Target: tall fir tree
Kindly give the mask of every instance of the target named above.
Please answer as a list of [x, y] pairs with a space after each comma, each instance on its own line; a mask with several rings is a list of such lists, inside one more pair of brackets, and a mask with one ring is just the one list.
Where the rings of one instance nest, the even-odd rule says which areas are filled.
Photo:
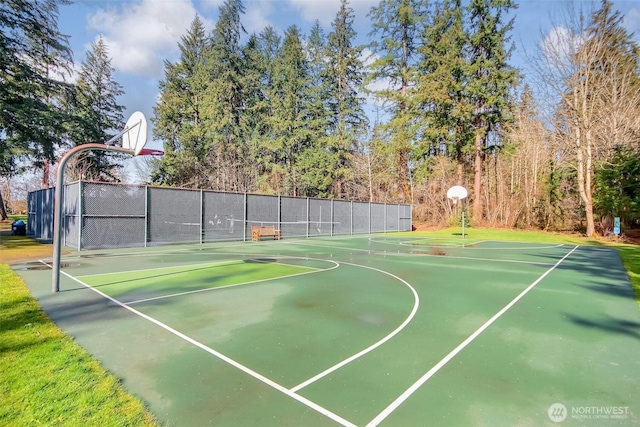
[[42, 172], [42, 186], [48, 186], [48, 165], [56, 160], [56, 152], [64, 138], [64, 123], [68, 117], [60, 108], [61, 99], [70, 87], [59, 77], [69, 74], [72, 64], [72, 53], [68, 44], [68, 37], [58, 30], [59, 7], [70, 3], [65, 0], [22, 1], [8, 0], [0, 3], [0, 143], [0, 173], [7, 177], [17, 172], [18, 160], [27, 160]]
[[178, 45], [181, 55], [176, 63], [165, 62], [165, 77], [160, 83], [160, 97], [154, 109], [154, 136], [163, 141], [165, 154], [151, 179], [155, 182], [171, 185], [199, 188], [207, 183], [204, 172], [206, 153], [203, 118], [203, 98], [208, 86], [209, 77], [205, 61], [208, 45], [204, 27], [200, 17], [196, 16], [192, 22], [188, 31], [182, 38]]
[[498, 148], [499, 144], [501, 126], [510, 120], [512, 106], [510, 93], [518, 81], [518, 71], [508, 63], [512, 49], [509, 32], [513, 29], [513, 19], [503, 22], [509, 13], [518, 6], [513, 0], [472, 0], [467, 8], [469, 19], [469, 63], [470, 79], [467, 88], [468, 95], [474, 104], [474, 123], [475, 129], [473, 207], [473, 217], [477, 224], [482, 221], [484, 212], [482, 190], [485, 150]]
[[[71, 105], [72, 118], [69, 133], [70, 140], [76, 146], [88, 143], [101, 143], [115, 136], [124, 125], [123, 106], [119, 104], [117, 98], [124, 94], [123, 88], [113, 77], [114, 70], [111, 65], [111, 60], [108, 54], [107, 46], [101, 37], [91, 44], [91, 49], [87, 52], [86, 59], [82, 62]], [[75, 161], [74, 166], [75, 178], [102, 181], [117, 181], [116, 172], [121, 165], [115, 160], [119, 157], [100, 151], [94, 151], [85, 154]]]
[[306, 127], [306, 112], [308, 107], [307, 90], [309, 83], [308, 66], [299, 31], [296, 26], [292, 26], [286, 31], [280, 56], [276, 60], [276, 72], [277, 80], [276, 85], [278, 97], [273, 100], [274, 108], [274, 118], [273, 127], [275, 135], [275, 151], [278, 157], [277, 162], [283, 174], [283, 181], [280, 185], [285, 190], [281, 193], [295, 196], [299, 195], [298, 188], [298, 179], [295, 167], [298, 157], [308, 146], [309, 136]]
[[256, 191], [257, 184], [262, 172], [260, 149], [266, 125], [266, 112], [268, 105], [263, 88], [263, 77], [265, 73], [265, 66], [262, 55], [259, 38], [254, 33], [243, 48], [242, 53], [243, 72], [241, 85], [243, 89], [243, 113], [241, 117], [241, 131], [248, 149], [248, 157], [245, 166], [245, 188], [240, 191]]
[[404, 201], [411, 202], [410, 176], [409, 163], [412, 147], [416, 139], [416, 123], [414, 111], [411, 105], [414, 99], [412, 91], [418, 77], [416, 67], [420, 37], [424, 30], [428, 12], [428, 0], [381, 0], [378, 6], [372, 8], [369, 14], [373, 27], [371, 35], [378, 38], [369, 45], [377, 57], [370, 66], [371, 71], [367, 78], [367, 82], [385, 81], [388, 87], [374, 91], [376, 97], [382, 101], [383, 105], [390, 117], [387, 123], [381, 127], [390, 135], [390, 152], [395, 157], [394, 162]]
[[307, 112], [309, 129], [312, 134], [312, 138], [319, 141], [326, 137], [329, 125], [327, 110], [329, 95], [329, 88], [326, 80], [324, 77], [326, 73], [327, 42], [325, 33], [320, 25], [319, 21], [316, 21], [311, 29], [306, 45], [307, 62], [308, 66], [309, 84], [307, 97], [309, 101]]
[[242, 63], [242, 49], [240, 43], [240, 37], [245, 31], [240, 19], [245, 9], [241, 0], [226, 0], [219, 8], [219, 18], [211, 35], [211, 45], [207, 55], [207, 63], [210, 81], [203, 102], [206, 118], [204, 122], [206, 126], [205, 135], [207, 141], [208, 171], [209, 188], [220, 190], [236, 191], [243, 186], [244, 161], [248, 158], [249, 148], [246, 144], [246, 140], [241, 133], [241, 115], [243, 111]]
[[466, 90], [469, 80], [469, 67], [466, 56], [467, 36], [464, 27], [463, 9], [460, 0], [445, 0], [437, 6], [431, 22], [421, 36], [423, 44], [420, 48], [421, 57], [415, 97], [416, 103], [421, 115], [420, 122], [422, 139], [416, 149], [416, 154], [422, 159], [436, 155], [446, 155], [455, 159], [457, 166], [455, 182], [462, 186], [467, 156], [473, 146], [473, 103], [468, 99]]
[[301, 196], [318, 197], [327, 197], [331, 195], [333, 179], [333, 154], [327, 149], [329, 137], [329, 120], [330, 116], [328, 106], [330, 93], [328, 81], [325, 77], [326, 73], [327, 43], [325, 33], [317, 20], [311, 30], [306, 43], [307, 69], [309, 84], [306, 91], [307, 106], [306, 111], [306, 120], [309, 144], [298, 157], [296, 164], [299, 191]]
[[341, 198], [349, 196], [346, 184], [351, 178], [351, 165], [352, 155], [358, 143], [359, 138], [365, 133], [368, 123], [367, 117], [363, 109], [364, 99], [361, 93], [365, 75], [365, 71], [362, 59], [364, 47], [355, 44], [356, 33], [353, 26], [354, 20], [354, 11], [349, 5], [347, 0], [341, 0], [340, 7], [332, 24], [333, 29], [328, 38], [326, 53], [326, 68], [324, 76], [328, 97], [327, 101], [329, 130], [328, 147], [333, 156], [334, 168], [331, 172], [334, 182], [334, 196]]
[[279, 99], [278, 82], [279, 80], [276, 63], [282, 52], [282, 40], [273, 27], [267, 26], [258, 36], [259, 43], [261, 76], [260, 80], [263, 97], [256, 111], [260, 116], [259, 132], [255, 137], [256, 163], [259, 167], [260, 175], [257, 185], [260, 192], [277, 193], [280, 187], [281, 177], [279, 173], [278, 155], [275, 149], [276, 132], [274, 110]]

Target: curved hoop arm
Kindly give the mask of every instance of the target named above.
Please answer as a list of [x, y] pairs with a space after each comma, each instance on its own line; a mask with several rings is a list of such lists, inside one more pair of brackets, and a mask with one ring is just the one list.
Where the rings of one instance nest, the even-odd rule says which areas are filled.
[[96, 150], [100, 151], [121, 152], [134, 155], [134, 150], [125, 148], [95, 143], [90, 143], [77, 146], [67, 152], [60, 160], [57, 172], [54, 202], [54, 215], [53, 258], [52, 292], [58, 292], [60, 283], [60, 266], [62, 237], [63, 229], [62, 225], [64, 185], [64, 172], [67, 163], [73, 155], [86, 151]]

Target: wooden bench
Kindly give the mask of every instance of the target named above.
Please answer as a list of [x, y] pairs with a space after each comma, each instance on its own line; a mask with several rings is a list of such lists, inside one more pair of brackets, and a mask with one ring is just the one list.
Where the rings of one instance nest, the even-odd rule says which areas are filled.
[[272, 225], [268, 226], [251, 226], [252, 241], [259, 241], [261, 236], [272, 236], [274, 240], [280, 240], [281, 237], [280, 230], [277, 229]]

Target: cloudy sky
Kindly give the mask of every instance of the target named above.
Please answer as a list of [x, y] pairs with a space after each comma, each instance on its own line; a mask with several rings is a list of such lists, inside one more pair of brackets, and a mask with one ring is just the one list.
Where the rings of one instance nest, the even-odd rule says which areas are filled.
[[[200, 15], [208, 30], [212, 29], [217, 19], [218, 9], [223, 0], [115, 0], [109, 1], [87, 0], [75, 0], [73, 5], [61, 6], [59, 28], [62, 33], [69, 35], [76, 65], [84, 60], [91, 43], [102, 36], [107, 44], [112, 61], [112, 65], [116, 70], [115, 79], [123, 86], [126, 93], [119, 102], [127, 107], [126, 116], [140, 109], [149, 119], [158, 93], [158, 82], [163, 76], [163, 60], [175, 61], [178, 57], [177, 45], [181, 36], [185, 34], [196, 13]], [[241, 21], [248, 33], [258, 33], [268, 25], [272, 26], [281, 34], [294, 23], [306, 34], [317, 19], [328, 33], [340, 4], [340, 0], [244, 0], [246, 12]], [[519, 7], [515, 12], [515, 26], [512, 36], [516, 49], [512, 58], [512, 63], [526, 72], [526, 54], [532, 55], [538, 44], [558, 33], [562, 17], [562, 0], [519, 0]], [[370, 26], [367, 14], [371, 7], [377, 5], [379, 0], [351, 0], [350, 5], [355, 11], [355, 28], [358, 34], [358, 43], [367, 44]], [[624, 14], [626, 28], [635, 33], [635, 39], [640, 41], [640, 2], [636, 0], [618, 0], [613, 2], [615, 8]], [[162, 148], [156, 143], [152, 143], [153, 148]], [[578, 4], [587, 0], [575, 0]]]

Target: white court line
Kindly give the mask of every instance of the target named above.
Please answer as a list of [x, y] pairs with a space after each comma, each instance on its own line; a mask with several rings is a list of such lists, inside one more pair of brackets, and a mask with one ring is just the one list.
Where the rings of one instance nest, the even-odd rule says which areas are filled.
[[[433, 258], [465, 260], [500, 263], [510, 263], [545, 266], [551, 266], [554, 264], [552, 263], [516, 260], [490, 259], [475, 257], [449, 256], [437, 255], [418, 253], [395, 252], [389, 251], [390, 252], [368, 249], [357, 249], [326, 245], [316, 245], [306, 244], [306, 246], [339, 249], [344, 251], [361, 252], [377, 255], [400, 256], [429, 257]], [[452, 268], [460, 268], [456, 265], [453, 265]], [[446, 267], [448, 266], [438, 264], [442, 267]]]
[[[235, 367], [240, 370], [280, 392], [288, 396], [340, 424], [346, 427], [356, 427], [356, 425], [350, 422], [325, 408], [296, 393], [243, 365], [238, 362], [182, 333], [152, 317], [145, 314], [115, 299], [96, 289], [63, 271], [61, 273], [105, 298], [136, 315], [149, 321], [182, 339]], [[45, 265], [52, 266], [43, 262]]]
[[367, 266], [344, 262], [340, 262], [343, 264], [369, 269], [388, 275], [404, 283], [412, 292], [414, 296], [414, 306], [408, 317], [393, 331], [374, 344], [333, 366], [320, 373], [298, 385], [290, 389], [293, 393], [326, 376], [349, 363], [372, 351], [391, 339], [406, 327], [416, 314], [419, 306], [419, 297], [416, 290], [407, 282], [401, 278], [391, 273], [375, 268]]
[[[550, 243], [546, 245], [542, 246], [512, 247], [507, 246], [503, 247], [471, 247], [474, 245], [487, 242], [496, 242], [491, 240], [469, 241], [466, 245], [463, 243], [458, 245], [434, 244], [425, 243], [423, 244], [415, 244], [410, 240], [406, 240], [397, 242], [393, 241], [387, 241], [374, 239], [370, 239], [371, 242], [396, 246], [406, 246], [418, 248], [420, 247], [431, 248], [435, 247], [438, 248], [448, 248], [481, 251], [506, 250], [523, 251], [558, 248], [565, 246], [565, 244], [556, 244]], [[510, 243], [531, 244], [533, 243], [519, 242], [512, 242]], [[419, 242], [421, 239], [416, 238]], [[502, 244], [507, 242], [501, 241]]]
[[[463, 241], [451, 239], [433, 239], [437, 242], [442, 242], [433, 244], [427, 243], [422, 243], [414, 244], [412, 240], [406, 241], [390, 242], [382, 240], [382, 241], [371, 238], [373, 239], [368, 239], [375, 243], [379, 243], [400, 246], [421, 247], [453, 248], [470, 248], [470, 246], [477, 245], [481, 243], [487, 242], [487, 240], [478, 240], [480, 241], [471, 240]], [[416, 239], [417, 241], [421, 241], [421, 239]], [[450, 245], [449, 242], [453, 242]]]
[[[132, 305], [144, 302], [152, 301], [169, 298], [204, 292], [213, 291], [221, 289], [225, 289], [252, 284], [292, 277], [323, 272], [333, 270], [339, 266], [338, 262], [327, 260], [327, 262], [335, 264], [334, 266], [326, 269], [319, 269], [308, 267], [302, 267], [314, 270], [305, 272], [288, 275], [262, 279], [238, 283], [229, 285], [207, 288], [199, 289], [177, 293], [155, 297], [137, 300], [125, 303], [128, 305]], [[284, 265], [290, 265], [289, 263]]]
[[[464, 260], [487, 262], [502, 263], [510, 263], [531, 265], [546, 266], [551, 266], [555, 264], [548, 262], [525, 261], [521, 260], [489, 259], [485, 258], [473, 257], [467, 257], [444, 255], [421, 254], [417, 253], [398, 253], [390, 252], [385, 255], [402, 256], [421, 256], [425, 257]], [[454, 265], [453, 268], [459, 268], [459, 265]], [[444, 265], [438, 265], [444, 267]]]
[[[152, 268], [121, 271], [115, 272], [109, 272], [86, 275], [76, 276], [79, 278], [88, 278], [128, 273], [133, 273], [154, 271], [161, 270], [169, 270], [173, 269], [178, 270], [185, 268], [186, 269], [184, 272], [186, 272], [197, 267], [211, 266], [231, 264], [242, 262], [242, 260], [228, 260], [224, 261], [212, 262], [195, 264], [179, 265], [162, 267], [158, 267]], [[183, 271], [176, 271], [177, 274]]]
[[502, 309], [486, 322], [459, 345], [441, 360], [395, 400], [368, 424], [367, 427], [372, 426], [376, 426], [393, 412], [428, 380], [475, 339], [485, 330], [528, 293], [543, 279], [555, 269], [580, 246], [576, 246], [553, 266], [544, 273]]

